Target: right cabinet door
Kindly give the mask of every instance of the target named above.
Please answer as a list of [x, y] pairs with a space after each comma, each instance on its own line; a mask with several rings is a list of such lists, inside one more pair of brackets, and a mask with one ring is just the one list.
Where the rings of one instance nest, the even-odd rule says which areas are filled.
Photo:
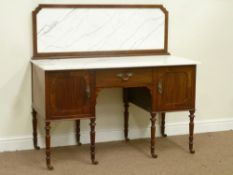
[[163, 67], [154, 69], [155, 87], [155, 93], [154, 97], [155, 103], [155, 110], [160, 111], [170, 111], [181, 110], [194, 109], [195, 107], [195, 88], [196, 70], [196, 66], [178, 66], [174, 67]]

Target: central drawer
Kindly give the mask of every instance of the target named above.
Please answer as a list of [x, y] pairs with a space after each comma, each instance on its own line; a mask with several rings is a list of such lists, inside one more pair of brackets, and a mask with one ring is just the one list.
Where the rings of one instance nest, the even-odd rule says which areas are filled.
[[96, 73], [96, 87], [123, 87], [144, 86], [149, 84], [152, 83], [152, 69], [150, 68], [140, 68], [132, 69], [128, 68], [130, 69], [113, 69], [97, 70]]

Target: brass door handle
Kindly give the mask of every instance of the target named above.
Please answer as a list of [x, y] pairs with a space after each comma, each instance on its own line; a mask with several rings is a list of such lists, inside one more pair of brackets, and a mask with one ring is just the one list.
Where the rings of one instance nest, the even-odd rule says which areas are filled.
[[158, 93], [161, 94], [163, 93], [163, 87], [161, 82], [159, 82], [157, 86]]
[[87, 84], [86, 91], [87, 98], [90, 98], [91, 94], [90, 86], [91, 85]]
[[115, 75], [120, 78], [124, 81], [126, 81], [130, 79], [133, 75], [133, 73], [132, 72], [129, 72], [125, 73], [119, 73]]

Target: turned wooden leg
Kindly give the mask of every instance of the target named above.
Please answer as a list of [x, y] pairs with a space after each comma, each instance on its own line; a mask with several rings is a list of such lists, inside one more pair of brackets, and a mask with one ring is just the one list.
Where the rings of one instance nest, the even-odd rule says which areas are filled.
[[167, 137], [167, 134], [165, 134], [165, 113], [163, 113], [165, 112], [161, 113], [161, 134], [163, 137]]
[[37, 113], [33, 108], [32, 113], [32, 119], [33, 133], [33, 142], [34, 148], [35, 150], [39, 150], [40, 148], [38, 145], [37, 130]]
[[190, 117], [189, 130], [189, 149], [190, 153], [194, 154], [195, 152], [195, 150], [193, 148], [193, 141], [194, 127], [194, 122], [195, 114], [194, 116], [195, 111], [193, 110], [188, 112], [190, 112], [189, 119]]
[[95, 160], [95, 125], [96, 125], [95, 121], [96, 119], [94, 118], [92, 119], [90, 119], [90, 129], [91, 127], [90, 136], [91, 143], [90, 147], [91, 155], [92, 164], [98, 164], [98, 161]]
[[82, 145], [80, 141], [80, 120], [76, 120], [76, 141], [78, 146]]
[[46, 163], [47, 167], [49, 170], [53, 170], [53, 166], [51, 164], [51, 154], [50, 141], [51, 143], [50, 138], [50, 131], [51, 127], [50, 126], [50, 122], [46, 121], [45, 124], [45, 132], [46, 136], [45, 138], [46, 148], [45, 152], [46, 150]]
[[129, 141], [128, 134], [128, 128], [129, 114], [128, 110], [129, 106], [129, 104], [127, 103], [124, 104], [125, 109], [124, 114], [124, 133], [125, 141]]
[[129, 141], [128, 134], [128, 128], [129, 114], [128, 107], [129, 109], [128, 96], [128, 91], [125, 87], [123, 90], [124, 109], [124, 136], [126, 141]]
[[155, 145], [156, 137], [155, 139], [156, 129], [156, 125], [155, 127], [156, 119], [156, 113], [152, 112], [151, 115], [151, 155], [153, 158], [157, 158], [157, 155], [155, 153]]

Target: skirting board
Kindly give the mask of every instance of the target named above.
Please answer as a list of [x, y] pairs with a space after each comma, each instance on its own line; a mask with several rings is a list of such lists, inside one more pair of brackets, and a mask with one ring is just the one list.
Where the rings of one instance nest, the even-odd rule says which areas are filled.
[[[233, 130], [233, 119], [226, 119], [217, 120], [195, 121], [195, 133], [213, 132], [220, 131]], [[33, 149], [32, 136], [21, 136], [23, 137], [0, 138], [0, 152], [9, 151], [24, 150], [28, 150]], [[121, 130], [96, 130], [96, 142], [104, 142], [124, 140], [124, 133], [123, 129]], [[166, 123], [166, 132], [168, 136], [177, 135], [181, 135], [188, 134], [188, 122], [179, 122], [175, 123]], [[51, 141], [53, 147], [61, 146], [76, 145], [75, 137], [75, 133], [68, 133], [70, 134], [56, 135], [52, 135], [52, 143]], [[150, 138], [150, 128], [140, 128], [142, 129], [129, 128], [129, 139]], [[90, 138], [89, 131], [81, 131], [81, 143], [85, 144], [90, 142]], [[39, 146], [43, 148], [44, 146], [44, 138], [38, 135]], [[159, 130], [160, 126], [157, 125], [157, 136], [160, 136], [160, 132]]]

